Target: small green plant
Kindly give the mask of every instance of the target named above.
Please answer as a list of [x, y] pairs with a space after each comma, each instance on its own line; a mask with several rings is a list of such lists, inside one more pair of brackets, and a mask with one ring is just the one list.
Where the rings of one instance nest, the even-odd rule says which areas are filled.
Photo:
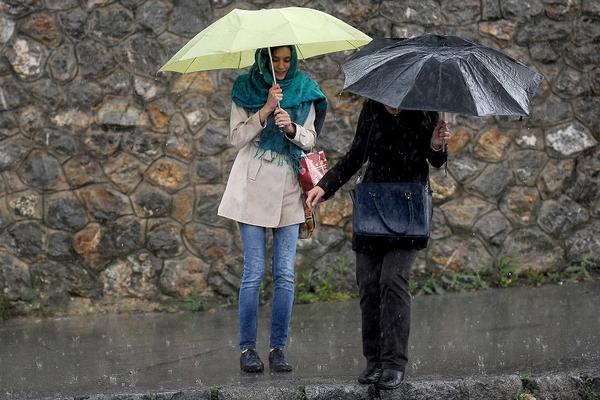
[[502, 259], [496, 267], [499, 274], [499, 279], [498, 283], [500, 287], [509, 287], [515, 282], [518, 277], [517, 270], [517, 266], [512, 263], [509, 259]]
[[517, 393], [514, 400], [536, 400], [536, 396], [538, 396], [538, 390], [534, 388], [531, 381], [531, 377], [529, 373], [521, 374], [520, 378], [523, 386]]
[[592, 379], [584, 379], [583, 384], [578, 393], [578, 395], [580, 400], [598, 400], [598, 397], [594, 388], [594, 386], [591, 380]]
[[574, 282], [591, 281], [592, 279], [591, 273], [588, 271], [588, 267], [586, 263], [577, 263], [566, 267], [564, 271], [565, 279], [569, 282]]
[[219, 400], [219, 386], [215, 384], [210, 387], [210, 399], [213, 400]]
[[189, 310], [195, 312], [202, 311], [206, 310], [206, 299], [202, 297], [202, 296], [195, 292], [193, 292], [188, 298], [184, 300], [185, 307]]
[[331, 267], [325, 271], [325, 275], [316, 275], [314, 276], [310, 273], [301, 273], [296, 281], [296, 287], [295, 302], [299, 304], [305, 304], [323, 301], [342, 301], [352, 299], [352, 294], [345, 292], [336, 290], [332, 284], [335, 280]]
[[416, 279], [412, 279], [409, 283], [409, 288], [410, 292], [412, 295], [416, 295], [418, 293], [419, 289], [419, 284]]
[[449, 276], [445, 275], [441, 278], [442, 283], [444, 283], [445, 287], [449, 290], [460, 292], [466, 292], [488, 288], [489, 286], [487, 282], [483, 278], [477, 271], [470, 271], [468, 272], [462, 272], [454, 274]]
[[560, 273], [556, 272], [550, 272], [546, 274], [548, 281], [555, 284], [562, 282], [562, 278]]
[[305, 386], [300, 385], [297, 389], [296, 398], [295, 400], [307, 400], [307, 398], [305, 390]]
[[230, 308], [237, 307], [238, 303], [239, 292], [238, 291], [234, 291], [230, 296], [226, 297], [226, 298], [225, 302], [221, 305], [225, 308]]
[[425, 280], [425, 281], [417, 293], [418, 294], [424, 293], [425, 294], [444, 294], [445, 292], [441, 284], [437, 282], [436, 278], [432, 276]]
[[515, 397], [515, 400], [536, 400], [536, 398], [533, 393], [532, 393], [527, 389], [521, 389], [517, 394]]
[[545, 274], [532, 268], [528, 268], [528, 269], [524, 271], [524, 277], [526, 284], [538, 287], [544, 284], [546, 280]]
[[510, 287], [517, 281], [518, 277], [518, 268], [509, 257], [500, 257], [490, 266], [484, 269], [484, 274], [488, 276], [494, 285], [501, 287]]

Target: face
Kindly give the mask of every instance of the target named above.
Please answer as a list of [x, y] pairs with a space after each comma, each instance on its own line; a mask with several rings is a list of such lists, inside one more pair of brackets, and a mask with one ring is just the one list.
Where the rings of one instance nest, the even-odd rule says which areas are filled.
[[391, 114], [395, 115], [399, 113], [400, 111], [400, 109], [399, 108], [391, 107], [387, 105], [385, 105], [386, 110]]
[[277, 80], [284, 80], [290, 67], [292, 57], [290, 49], [287, 47], [281, 47], [273, 50], [272, 54], [273, 66], [275, 71], [275, 75]]

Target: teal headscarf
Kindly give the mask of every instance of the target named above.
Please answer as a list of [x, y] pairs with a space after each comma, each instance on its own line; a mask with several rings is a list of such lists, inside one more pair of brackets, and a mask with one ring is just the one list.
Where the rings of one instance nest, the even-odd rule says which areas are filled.
[[[316, 112], [315, 123], [315, 128], [317, 135], [320, 133], [325, 117], [327, 106], [327, 99], [316, 83], [306, 73], [297, 70], [297, 55], [295, 46], [291, 46], [291, 58], [290, 67], [285, 78], [277, 81], [283, 92], [283, 99], [280, 103], [281, 108], [287, 111], [292, 121], [300, 125], [304, 124], [310, 112], [310, 106], [314, 102]], [[251, 113], [257, 112], [267, 102], [268, 92], [273, 83], [268, 48], [256, 50], [255, 57], [255, 62], [248, 73], [238, 77], [234, 83], [232, 90], [232, 99], [236, 104]], [[275, 124], [273, 113], [267, 117], [266, 126], [260, 134], [259, 147], [254, 157], [262, 158], [268, 150], [271, 154], [270, 162], [277, 160], [282, 166], [284, 162], [292, 166], [295, 173], [299, 173], [299, 162], [302, 152], [300, 148], [286, 138]]]

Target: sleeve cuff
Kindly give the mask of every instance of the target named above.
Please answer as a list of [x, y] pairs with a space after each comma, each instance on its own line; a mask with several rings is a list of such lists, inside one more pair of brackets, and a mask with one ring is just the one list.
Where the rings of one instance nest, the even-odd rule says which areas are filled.
[[297, 140], [298, 136], [299, 126], [294, 122], [291, 123], [295, 126], [295, 127], [293, 136], [290, 136], [286, 131], [285, 136], [289, 141]]
[[265, 118], [265, 122], [263, 123], [260, 122], [260, 111], [257, 111], [254, 115], [253, 117], [255, 118], [257, 125], [263, 127], [261, 128], [265, 128], [267, 124], [267, 120]]

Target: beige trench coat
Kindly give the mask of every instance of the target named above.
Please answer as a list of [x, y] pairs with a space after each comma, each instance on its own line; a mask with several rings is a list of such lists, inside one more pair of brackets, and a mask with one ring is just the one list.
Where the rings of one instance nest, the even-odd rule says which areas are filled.
[[[302, 192], [296, 175], [287, 163], [280, 165], [277, 161], [269, 162], [271, 155], [268, 151], [261, 159], [254, 158], [258, 148], [260, 133], [265, 125], [261, 125], [258, 112], [250, 115], [242, 108], [232, 102], [229, 142], [239, 150], [232, 167], [223, 197], [218, 209], [218, 215], [247, 224], [271, 228], [287, 226], [304, 222], [305, 218], [302, 202]], [[316, 134], [314, 126], [315, 111], [314, 104], [303, 126], [296, 124], [296, 136], [289, 140], [306, 151], [311, 150], [315, 142]]]

